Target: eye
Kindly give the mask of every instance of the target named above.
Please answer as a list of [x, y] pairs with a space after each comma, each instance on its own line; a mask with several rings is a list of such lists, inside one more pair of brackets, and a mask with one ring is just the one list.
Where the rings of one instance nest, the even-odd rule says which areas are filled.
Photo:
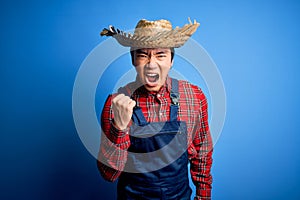
[[158, 59], [163, 59], [167, 56], [164, 54], [159, 54], [155, 57]]

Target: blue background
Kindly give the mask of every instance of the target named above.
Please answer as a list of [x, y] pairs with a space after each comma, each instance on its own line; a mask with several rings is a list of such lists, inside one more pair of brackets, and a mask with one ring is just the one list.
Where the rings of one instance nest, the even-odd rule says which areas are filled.
[[115, 184], [107, 183], [100, 177], [96, 167], [96, 161], [87, 151], [77, 135], [72, 116], [72, 90], [76, 74], [82, 62], [89, 52], [105, 39], [99, 37], [99, 32], [105, 27], [112, 24], [125, 30], [132, 29], [140, 18], [146, 18], [152, 20], [163, 18], [169, 19], [176, 27], [186, 23], [189, 16], [200, 21], [201, 25], [193, 38], [205, 48], [218, 66], [225, 85], [227, 97], [227, 116], [222, 134], [215, 147], [214, 160], [212, 171], [214, 177], [213, 190], [213, 199], [300, 199], [299, 180], [300, 176], [299, 137], [299, 77], [299, 23], [300, 3], [291, 0], [269, 1], [180, 1], [83, 1], [1, 1], [0, 6], [1, 82], [1, 132], [0, 199], [113, 199], [115, 195]]

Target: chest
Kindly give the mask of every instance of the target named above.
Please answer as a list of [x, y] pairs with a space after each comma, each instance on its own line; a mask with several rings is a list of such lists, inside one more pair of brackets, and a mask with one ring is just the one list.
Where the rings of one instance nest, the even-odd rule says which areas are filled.
[[[151, 95], [138, 97], [136, 98], [137, 104], [142, 110], [144, 116], [147, 122], [159, 122], [168, 121], [170, 118], [170, 112], [171, 98], [167, 95], [162, 95], [158, 94], [156, 95]], [[185, 121], [187, 125], [188, 132], [191, 132], [195, 123], [197, 123], [197, 119], [199, 118], [200, 112], [200, 105], [198, 104], [196, 99], [191, 96], [185, 95], [181, 95], [179, 99], [179, 103], [178, 118], [179, 121]]]

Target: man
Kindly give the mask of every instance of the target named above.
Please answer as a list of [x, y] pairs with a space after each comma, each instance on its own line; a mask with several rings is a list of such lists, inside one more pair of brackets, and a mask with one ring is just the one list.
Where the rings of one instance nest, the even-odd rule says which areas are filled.
[[103, 132], [99, 157], [98, 167], [102, 176], [109, 181], [114, 181], [119, 178], [117, 195], [118, 199], [190, 199], [191, 193], [188, 180], [188, 160], [190, 163], [190, 171], [193, 182], [196, 188], [196, 195], [193, 199], [211, 199], [211, 191], [212, 177], [210, 172], [212, 163], [212, 142], [208, 124], [207, 107], [207, 100], [200, 88], [185, 81], [173, 79], [167, 75], [173, 64], [174, 49], [183, 45], [200, 25], [196, 22], [187, 24], [183, 27], [172, 29], [171, 23], [166, 20], [149, 21], [145, 20], [139, 20], [133, 35], [127, 34], [111, 26], [101, 32], [101, 35], [113, 36], [121, 45], [131, 47], [132, 63], [136, 70], [137, 74], [136, 80], [119, 89], [117, 94], [109, 95], [102, 111], [101, 123]]

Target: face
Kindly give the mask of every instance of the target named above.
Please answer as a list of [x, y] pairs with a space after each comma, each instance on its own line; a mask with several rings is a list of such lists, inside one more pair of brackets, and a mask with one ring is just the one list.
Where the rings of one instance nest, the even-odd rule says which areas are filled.
[[170, 69], [173, 64], [173, 62], [171, 58], [171, 50], [168, 48], [156, 48], [150, 49], [144, 48], [146, 49], [139, 49], [134, 52], [133, 59], [133, 63], [136, 69], [139, 78], [141, 82], [145, 87], [148, 91], [157, 91], [163, 86], [165, 82]]

